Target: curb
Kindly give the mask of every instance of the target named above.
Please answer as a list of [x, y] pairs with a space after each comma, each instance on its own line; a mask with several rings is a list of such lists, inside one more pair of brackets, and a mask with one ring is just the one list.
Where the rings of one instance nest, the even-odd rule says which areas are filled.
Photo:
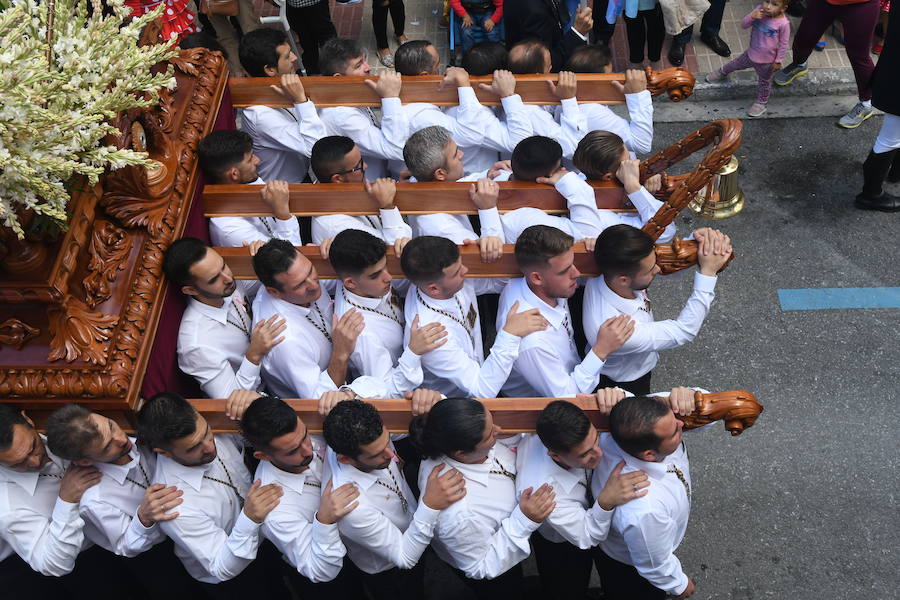
[[[811, 68], [808, 74], [797, 79], [787, 86], [779, 86], [773, 83], [772, 97], [795, 96], [816, 96], [851, 95], [856, 93], [856, 84], [852, 69], [841, 67], [839, 68]], [[752, 99], [756, 95], [757, 82], [755, 73], [752, 69], [731, 73], [726, 82], [708, 83], [702, 78], [706, 75], [694, 74], [697, 78], [693, 95], [683, 102], [689, 102], [699, 97], [704, 102], [717, 100]]]

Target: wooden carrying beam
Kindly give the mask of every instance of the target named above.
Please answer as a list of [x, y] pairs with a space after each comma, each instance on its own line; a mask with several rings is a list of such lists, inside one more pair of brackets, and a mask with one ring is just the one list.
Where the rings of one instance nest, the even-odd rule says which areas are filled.
[[[695, 392], [696, 409], [693, 414], [679, 417], [685, 424], [685, 429], [692, 429], [720, 420], [724, 421], [725, 428], [733, 435], [738, 435], [754, 424], [763, 408], [752, 393], [745, 390], [734, 390], [707, 394]], [[554, 398], [498, 398], [481, 400], [492, 413], [494, 422], [507, 433], [533, 432], [538, 415]], [[380, 413], [386, 427], [391, 433], [406, 433], [411, 419], [411, 401], [404, 399], [367, 399]], [[216, 432], [238, 432], [238, 424], [225, 415], [225, 399], [192, 399], [191, 403]], [[285, 399], [312, 432], [321, 433], [323, 418], [317, 411], [318, 399]], [[608, 429], [608, 417], [600, 412], [594, 397], [563, 399], [575, 404], [584, 410], [595, 426], [604, 431]]]
[[[363, 183], [331, 183], [327, 184], [293, 184], [289, 185], [291, 213], [298, 216], [320, 216], [336, 214], [359, 215], [378, 215], [378, 205], [366, 192]], [[469, 197], [470, 182], [399, 182], [394, 203], [403, 215], [418, 215], [438, 213], [459, 214], [478, 214]], [[261, 200], [262, 185], [206, 185], [202, 196], [205, 217], [238, 216], [242, 217], [269, 216], [272, 210]], [[498, 210], [502, 213], [523, 207], [534, 207], [552, 214], [568, 213], [567, 202], [553, 186], [531, 182], [499, 182]], [[587, 182], [594, 188], [598, 208], [623, 210], [624, 190], [617, 182]]]
[[[363, 82], [367, 80], [376, 81], [378, 76], [306, 77], [300, 78], [307, 96], [319, 108], [339, 106], [374, 107], [381, 106], [381, 97]], [[261, 77], [257, 78], [230, 78], [229, 83], [233, 107], [238, 108], [259, 105], [278, 107], [292, 107], [291, 101], [270, 86], [279, 86], [280, 77]], [[400, 98], [403, 103], [425, 102], [440, 106], [453, 106], [458, 104], [458, 94], [455, 86], [449, 85], [440, 90], [439, 85], [444, 77], [440, 75], [422, 75], [418, 76], [404, 76]], [[577, 100], [582, 103], [624, 104], [625, 96], [612, 85], [614, 81], [624, 83], [626, 75], [619, 73], [600, 73], [596, 74], [578, 74]], [[692, 95], [695, 78], [685, 68], [675, 67], [655, 72], [647, 66], [648, 89], [654, 96], [664, 92], [675, 102]], [[526, 104], [550, 105], [559, 103], [559, 99], [550, 90], [547, 81], [557, 82], [557, 74], [534, 74], [530, 75], [516, 75], [516, 92]], [[476, 95], [482, 105], [500, 105], [500, 100], [496, 95], [479, 87], [479, 83], [491, 84], [492, 76], [471, 76], [470, 80]]]

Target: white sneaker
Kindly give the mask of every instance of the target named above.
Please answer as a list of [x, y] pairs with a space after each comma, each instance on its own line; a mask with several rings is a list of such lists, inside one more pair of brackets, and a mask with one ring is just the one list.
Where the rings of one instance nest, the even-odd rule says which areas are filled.
[[767, 110], [767, 104], [755, 103], [747, 110], [747, 115], [754, 118], [759, 117], [764, 114]]
[[720, 69], [716, 69], [705, 76], [705, 81], [711, 83], [719, 82], [725, 79], [726, 75], [722, 73]]

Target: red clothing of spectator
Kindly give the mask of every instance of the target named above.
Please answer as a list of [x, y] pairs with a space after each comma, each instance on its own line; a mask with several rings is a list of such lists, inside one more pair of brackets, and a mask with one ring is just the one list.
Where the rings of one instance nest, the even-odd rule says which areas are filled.
[[[503, 0], [491, 0], [495, 8], [494, 12], [490, 18], [495, 24], [499, 24], [502, 19], [503, 13]], [[462, 0], [449, 0], [450, 5], [458, 17], [463, 18], [468, 14], [462, 5]]]

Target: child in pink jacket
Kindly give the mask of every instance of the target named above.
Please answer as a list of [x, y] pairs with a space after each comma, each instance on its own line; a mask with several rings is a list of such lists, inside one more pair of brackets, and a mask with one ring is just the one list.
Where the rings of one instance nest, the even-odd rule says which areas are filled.
[[756, 102], [748, 109], [747, 114], [751, 117], [758, 117], [766, 112], [774, 73], [782, 68], [782, 60], [786, 51], [790, 35], [790, 24], [784, 13], [789, 0], [762, 0], [764, 2], [743, 18], [741, 25], [743, 29], [752, 28], [749, 48], [742, 54], [719, 69], [708, 74], [705, 79], [708, 83], [720, 81], [733, 71], [751, 68], [755, 69], [758, 77], [758, 93]]

